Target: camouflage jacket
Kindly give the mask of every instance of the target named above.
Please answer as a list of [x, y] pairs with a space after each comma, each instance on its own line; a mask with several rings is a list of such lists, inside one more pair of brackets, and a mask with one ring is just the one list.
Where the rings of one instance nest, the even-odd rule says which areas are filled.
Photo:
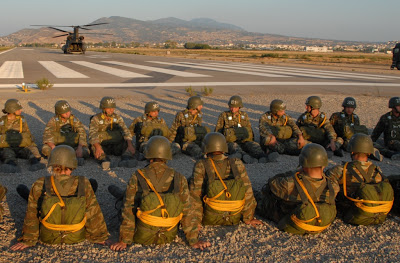
[[[141, 116], [136, 118], [135, 118], [129, 127], [129, 130], [132, 136], [136, 136], [136, 142], [140, 144], [149, 140], [149, 137], [145, 137], [141, 132], [142, 128], [146, 126], [147, 123], [153, 123], [158, 124], [163, 127], [163, 129], [169, 132], [169, 129], [164, 119], [158, 117], [154, 119], [147, 117], [145, 113], [144, 115]], [[169, 133], [163, 137], [169, 137]]]
[[50, 143], [55, 143], [54, 138], [54, 133], [58, 132], [59, 133], [60, 132], [60, 128], [64, 126], [70, 124], [73, 130], [73, 131], [78, 133], [79, 135], [79, 145], [86, 146], [87, 148], [87, 135], [85, 129], [83, 125], [78, 118], [71, 114], [69, 119], [68, 120], [64, 120], [58, 116], [54, 116], [50, 119], [45, 128], [43, 136], [43, 144]]
[[[353, 196], [357, 192], [361, 185], [360, 181], [354, 176], [358, 176], [364, 180], [366, 180], [364, 176], [360, 173], [358, 169], [355, 168], [355, 164], [359, 164], [361, 168], [365, 171], [369, 170], [367, 169], [374, 163], [367, 161], [368, 162], [354, 161], [353, 162], [349, 162], [346, 171], [346, 176], [347, 192], [348, 196]], [[343, 175], [344, 165], [338, 165], [329, 169], [326, 173], [327, 177], [338, 182], [342, 186], [343, 184]], [[371, 183], [380, 183], [383, 179], [383, 174], [380, 168], [376, 166], [376, 170], [374, 175], [371, 179]], [[341, 193], [343, 193], [343, 186], [341, 188]]]
[[[0, 202], [2, 202], [7, 192], [7, 188], [3, 186], [0, 183]], [[4, 210], [1, 204], [0, 205], [0, 222], [1, 222], [3, 218]]]
[[[119, 240], [127, 244], [131, 244], [134, 238], [136, 222], [136, 209], [140, 204], [143, 190], [138, 182], [137, 176], [141, 176], [135, 172], [130, 179], [127, 187], [122, 210], [122, 222], [120, 228], [120, 235]], [[182, 228], [190, 245], [191, 245], [197, 242], [195, 236], [195, 229], [197, 229], [197, 225], [194, 225], [191, 220], [191, 215], [192, 211], [188, 187], [187, 180], [184, 176], [178, 173], [177, 175], [180, 182], [180, 186], [181, 192], [180, 196], [183, 206], [183, 217], [181, 221]], [[156, 177], [161, 181], [165, 171], [168, 167], [164, 162], [153, 162], [144, 168], [144, 174], [148, 171], [154, 173]], [[166, 179], [165, 184], [159, 189], [156, 185], [157, 182], [152, 182], [156, 189], [160, 193], [168, 191], [174, 177], [170, 175], [170, 178]]]
[[27, 123], [26, 120], [23, 115], [18, 116], [13, 120], [8, 120], [7, 115], [3, 115], [0, 119], [0, 134], [4, 134], [9, 130], [14, 130], [25, 134], [30, 138], [32, 142], [31, 146], [37, 146], [34, 142], [34, 138], [31, 133]]
[[126, 141], [132, 140], [132, 138], [131, 134], [129, 130], [126, 126], [123, 120], [120, 116], [115, 113], [113, 113], [111, 117], [107, 117], [102, 113], [98, 113], [92, 117], [89, 127], [89, 144], [101, 143], [98, 132], [102, 132], [106, 131], [107, 127], [111, 127], [111, 124], [115, 125], [117, 124], [122, 130], [121, 132], [123, 136]]
[[[86, 217], [87, 219], [85, 225], [86, 239], [94, 243], [106, 241], [109, 235], [103, 215], [92, 188], [89, 180], [85, 178]], [[40, 207], [38, 207], [39, 200], [44, 192], [44, 185], [45, 177], [40, 177], [33, 185], [29, 195], [27, 209], [22, 232], [22, 236], [19, 241], [27, 245], [32, 246], [36, 244], [39, 238], [39, 228], [40, 222], [38, 216], [38, 211], [40, 211]], [[63, 187], [67, 184], [71, 176], [65, 175], [55, 175], [55, 181], [58, 182]], [[78, 176], [74, 176], [75, 180], [69, 190], [67, 195], [72, 196], [76, 193], [78, 185]], [[52, 188], [52, 195], [56, 195], [55, 194]], [[44, 218], [45, 214], [40, 216]]]
[[395, 141], [400, 141], [400, 116], [398, 117], [394, 116], [392, 112], [389, 112], [383, 115], [382, 115], [378, 123], [375, 127], [372, 133], [371, 138], [374, 142], [377, 141], [381, 134], [384, 133], [384, 139], [385, 145], [388, 145], [390, 141], [394, 140]]
[[241, 127], [249, 127], [251, 130], [251, 123], [249, 118], [246, 112], [240, 111], [235, 115], [230, 111], [225, 111], [220, 114], [218, 119], [217, 122], [215, 129], [216, 132], [222, 132], [223, 129], [235, 127], [239, 127], [239, 123]]
[[198, 114], [194, 115], [190, 114], [189, 110], [187, 109], [177, 113], [174, 121], [170, 129], [170, 135], [169, 139], [171, 143], [172, 142], [174, 141], [179, 127], [202, 126], [202, 114], [200, 111]]
[[331, 116], [329, 120], [335, 131], [337, 135], [337, 136], [342, 137], [344, 136], [344, 127], [345, 125], [352, 126], [358, 126], [360, 125], [360, 121], [358, 115], [353, 113], [354, 114], [349, 115], [344, 112], [344, 109], [343, 111], [334, 113]]
[[319, 112], [319, 114], [315, 117], [313, 117], [310, 113], [306, 112], [301, 115], [298, 118], [296, 123], [299, 128], [303, 126], [313, 127], [318, 128], [322, 128], [324, 129], [329, 140], [336, 140], [337, 136], [334, 129], [330, 123], [326, 118], [327, 118], [326, 114], [323, 112]]
[[[192, 205], [193, 222], [194, 222], [196, 226], [201, 225], [203, 217], [203, 198], [206, 194], [207, 186], [207, 178], [206, 169], [204, 165], [203, 160], [198, 160], [194, 167], [193, 174], [189, 186], [193, 204]], [[253, 219], [255, 210], [257, 204], [254, 196], [251, 183], [245, 167], [242, 161], [238, 159], [235, 159], [235, 163], [238, 169], [241, 178], [243, 181], [245, 189], [246, 187], [245, 196], [245, 204], [243, 209], [241, 212], [243, 221], [246, 222]], [[229, 158], [224, 155], [216, 155], [212, 157], [212, 158], [217, 168], [221, 168], [224, 160]], [[220, 174], [221, 178], [224, 179], [228, 177], [231, 173], [231, 168], [229, 162], [226, 166], [226, 172]], [[195, 233], [197, 234], [195, 236], [197, 240], [198, 234], [198, 230], [196, 227]]]
[[276, 117], [271, 113], [273, 112], [268, 111], [261, 116], [259, 120], [259, 128], [260, 136], [263, 137], [268, 137], [272, 135], [274, 135], [271, 129], [272, 126], [285, 126], [285, 125], [289, 126], [292, 130], [293, 134], [295, 134], [297, 137], [302, 134], [301, 130], [299, 128], [290, 116], [286, 114], [282, 116], [276, 116]]

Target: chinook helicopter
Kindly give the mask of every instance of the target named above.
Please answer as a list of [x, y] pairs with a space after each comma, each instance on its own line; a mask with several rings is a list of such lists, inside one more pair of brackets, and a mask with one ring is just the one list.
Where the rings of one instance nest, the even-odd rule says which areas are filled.
[[[31, 25], [34, 26], [45, 26], [52, 29], [63, 32], [64, 34], [53, 37], [53, 38], [64, 37], [62, 36], [67, 36], [66, 43], [62, 47], [64, 54], [68, 54], [77, 53], [85, 54], [86, 50], [86, 45], [83, 40], [84, 40], [84, 36], [83, 35], [79, 33], [79, 29], [84, 30], [93, 30], [89, 28], [88, 27], [107, 24], [109, 23], [96, 23], [94, 24], [90, 24], [74, 26], [63, 26], [41, 25]], [[71, 32], [57, 28], [58, 27], [71, 27], [73, 28], [73, 32]], [[84, 34], [111, 35], [113, 34], [101, 33], [82, 33]]]

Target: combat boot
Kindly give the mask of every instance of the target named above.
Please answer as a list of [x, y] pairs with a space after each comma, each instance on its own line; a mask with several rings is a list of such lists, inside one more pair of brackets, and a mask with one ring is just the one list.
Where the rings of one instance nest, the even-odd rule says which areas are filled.
[[181, 153], [181, 148], [179, 144], [175, 142], [171, 143], [171, 148], [172, 154], [173, 156], [177, 154]]
[[78, 164], [78, 166], [83, 166], [85, 161], [84, 158], [77, 158]]
[[108, 190], [112, 196], [113, 195], [116, 199], [122, 199], [124, 195], [124, 191], [120, 188], [115, 185], [109, 185], [108, 188]]
[[46, 165], [42, 163], [41, 163], [39, 158], [34, 158], [36, 157], [29, 159], [30, 166], [28, 170], [31, 171], [36, 171], [46, 168]]
[[280, 154], [277, 152], [270, 152], [267, 157], [269, 163], [270, 162], [277, 162], [278, 157], [279, 159]]
[[370, 158], [374, 160], [382, 162], [383, 160], [383, 156], [378, 149], [374, 148], [374, 150], [373, 154], [370, 155]]
[[400, 160], [400, 152], [398, 152], [394, 153], [391, 157], [391, 160], [397, 160], [395, 161]]
[[16, 189], [17, 192], [24, 200], [28, 201], [29, 196], [30, 192], [30, 191], [26, 185], [20, 184], [19, 184]]
[[136, 159], [131, 158], [131, 157], [126, 155], [122, 155], [121, 157], [121, 161], [118, 163], [118, 167], [120, 167], [133, 168], [137, 166], [138, 162]]
[[98, 189], [98, 185], [97, 180], [96, 180], [92, 178], [90, 178], [89, 181], [91, 185], [94, 192], [95, 194], [97, 190]]
[[247, 164], [251, 164], [258, 163], [258, 160], [255, 158], [254, 158], [247, 154], [246, 154], [241, 158], [243, 158], [243, 162]]

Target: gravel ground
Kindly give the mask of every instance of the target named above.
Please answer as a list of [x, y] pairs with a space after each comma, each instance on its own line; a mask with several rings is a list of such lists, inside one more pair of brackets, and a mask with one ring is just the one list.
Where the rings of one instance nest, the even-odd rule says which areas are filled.
[[[26, 203], [14, 190], [19, 183], [24, 183], [30, 186], [38, 178], [47, 174], [45, 170], [29, 173], [27, 160], [17, 160], [22, 169], [20, 174], [0, 174], [0, 183], [8, 188], [7, 199], [2, 203], [6, 210], [5, 219], [0, 225], [0, 262], [130, 262], [135, 261], [154, 262], [158, 261], [169, 262], [242, 262], [255, 261], [259, 262], [292, 261], [308, 262], [313, 261], [332, 261], [336, 262], [351, 261], [363, 262], [382, 261], [386, 262], [399, 261], [400, 247], [400, 233], [399, 218], [390, 214], [384, 224], [376, 226], [354, 226], [348, 225], [337, 219], [327, 231], [317, 235], [296, 236], [279, 231], [274, 223], [259, 217], [265, 223], [262, 227], [255, 228], [242, 224], [230, 227], [205, 227], [201, 233], [201, 237], [210, 241], [213, 246], [203, 252], [189, 248], [182, 234], [176, 238], [176, 242], [162, 246], [150, 246], [132, 245], [124, 252], [115, 252], [105, 247], [84, 242], [76, 245], [62, 245], [52, 246], [41, 244], [21, 252], [12, 252], [8, 248], [16, 242], [21, 233], [26, 207]], [[134, 169], [117, 168], [104, 172], [94, 160], [88, 160], [83, 167], [78, 167], [74, 174], [97, 179], [100, 186], [96, 194], [106, 220], [112, 241], [118, 241], [118, 221], [114, 207], [114, 200], [107, 191], [107, 186], [113, 183], [123, 188], [128, 181]], [[117, 99], [118, 111], [128, 125], [143, 112], [144, 103], [156, 99], [161, 104], [161, 115], [170, 126], [176, 112], [184, 108], [188, 97], [182, 94], [160, 95], [157, 99], [144, 93], [140, 96], [129, 95]], [[304, 110], [304, 102], [308, 95], [296, 95], [290, 94], [272, 95], [262, 91], [257, 95], [243, 93], [244, 109], [250, 116], [255, 134], [258, 141], [258, 119], [268, 108], [270, 101], [276, 98], [283, 99], [287, 104], [287, 113], [296, 119]], [[49, 92], [49, 96], [31, 94], [31, 99], [20, 98], [27, 121], [40, 149], [42, 145], [42, 135], [46, 122], [53, 116], [54, 103], [61, 98]], [[267, 180], [275, 174], [296, 168], [298, 164], [298, 157], [281, 155], [276, 163], [246, 165], [254, 190], [260, 190]], [[388, 111], [387, 104], [388, 98], [369, 96], [355, 96], [358, 107], [355, 111], [360, 117], [363, 124], [372, 129], [381, 115]], [[96, 92], [96, 96], [86, 94], [84, 98], [71, 96], [62, 98], [67, 99], [73, 108], [73, 112], [88, 128], [90, 116], [98, 112], [99, 99], [104, 95]], [[228, 95], [219, 96], [219, 91], [215, 96], [205, 97], [204, 118], [205, 124], [214, 127], [220, 112], [227, 109]], [[182, 154], [175, 157], [169, 164], [187, 177], [191, 176], [194, 160]], [[339, 111], [344, 96], [320, 95], [323, 101], [322, 109], [329, 117], [334, 111]], [[386, 159], [379, 164], [386, 175], [399, 174], [400, 162]], [[351, 159], [347, 152], [343, 158], [333, 157], [329, 167]], [[139, 162], [138, 168], [144, 167], [147, 163]], [[2, 97], [7, 98], [15, 97], [15, 94]]]

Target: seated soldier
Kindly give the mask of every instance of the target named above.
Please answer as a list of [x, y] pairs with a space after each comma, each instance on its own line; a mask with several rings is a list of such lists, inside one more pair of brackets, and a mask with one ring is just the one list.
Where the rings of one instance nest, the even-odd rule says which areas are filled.
[[343, 153], [341, 147], [343, 143], [343, 139], [337, 136], [334, 129], [330, 123], [327, 119], [326, 113], [320, 111], [322, 104], [320, 97], [316, 96], [309, 96], [306, 101], [306, 112], [301, 115], [298, 119], [296, 123], [302, 132], [304, 139], [313, 143], [316, 143], [330, 149], [336, 156], [343, 157]]
[[83, 165], [84, 159], [86, 159], [90, 156], [90, 152], [88, 148], [87, 141], [87, 137], [86, 132], [83, 125], [78, 118], [71, 113], [71, 108], [68, 102], [64, 100], [56, 101], [55, 108], [55, 116], [52, 117], [47, 124], [43, 136], [43, 141], [42, 154], [47, 157], [49, 157], [52, 149], [53, 149], [58, 145], [69, 145], [75, 149], [78, 160], [78, 165]]
[[[374, 143], [374, 145], [384, 156], [393, 160], [400, 160], [400, 97], [392, 97], [389, 101], [389, 108], [391, 108], [391, 111], [381, 116], [377, 124], [372, 133], [371, 138]], [[380, 145], [377, 141], [382, 133], [384, 137], [384, 146]]]
[[35, 171], [46, 168], [45, 164], [41, 163], [40, 164], [41, 156], [32, 136], [25, 118], [22, 114], [22, 105], [17, 99], [10, 99], [6, 101], [3, 111], [6, 114], [0, 118], [0, 156], [3, 162], [3, 163], [0, 167], [0, 172], [13, 173], [20, 171], [17, 167], [17, 157], [28, 159], [30, 164], [29, 171]]
[[109, 187], [109, 191], [117, 198], [124, 196], [124, 202], [122, 212], [122, 223], [120, 227], [120, 231], [119, 242], [111, 245], [111, 249], [119, 251], [124, 249], [133, 242], [145, 245], [170, 243], [175, 239], [178, 229], [178, 224], [181, 223], [189, 245], [202, 249], [205, 247], [210, 246], [210, 242], [205, 242], [195, 243], [198, 241], [194, 237], [194, 226], [191, 219], [190, 212], [192, 214], [188, 187], [186, 178], [175, 170], [167, 166], [167, 161], [172, 159], [172, 153], [170, 143], [165, 137], [159, 136], [153, 136], [148, 142], [145, 147], [144, 152], [145, 157], [149, 160], [150, 164], [143, 169], [139, 169], [131, 176], [124, 195], [120, 189], [113, 185]]
[[341, 186], [340, 192], [337, 198], [337, 203], [338, 211], [343, 214], [343, 218], [345, 222], [358, 225], [382, 224], [393, 205], [393, 190], [388, 180], [384, 177], [380, 168], [372, 163], [368, 161], [368, 156], [374, 152], [372, 139], [367, 135], [359, 133], [353, 136], [349, 143], [349, 151], [351, 152], [352, 162], [348, 162], [343, 165], [338, 165], [330, 169], [326, 173], [327, 177], [337, 181]]
[[22, 250], [28, 247], [35, 246], [39, 239], [42, 243], [54, 244], [73, 244], [81, 242], [87, 239], [91, 242], [100, 244], [104, 244], [109, 235], [103, 215], [92, 188], [88, 180], [83, 176], [75, 176], [70, 174], [77, 168], [77, 160], [75, 151], [72, 147], [65, 145], [55, 146], [50, 155], [48, 164], [52, 169], [51, 176], [43, 177], [39, 178], [33, 185], [29, 195], [27, 209], [22, 232], [22, 237], [17, 240], [20, 242], [12, 246], [10, 250]]
[[267, 157], [259, 144], [254, 141], [254, 136], [249, 117], [248, 117], [247, 113], [240, 110], [243, 106], [242, 100], [240, 96], [233, 96], [228, 100], [229, 111], [225, 111], [220, 114], [215, 128], [215, 132], [219, 132], [224, 135], [228, 144], [228, 154], [244, 160], [243, 161], [250, 164], [258, 162], [263, 163], [275, 161], [280, 154], [274, 153]]
[[[129, 128], [131, 135], [136, 137], [136, 149], [139, 156], [138, 160], [144, 160], [143, 153], [145, 146], [150, 138], [155, 135], [162, 136], [168, 138], [170, 134], [169, 129], [164, 119], [159, 117], [160, 107], [158, 103], [154, 101], [146, 103], [143, 115], [139, 117], [135, 118]], [[179, 153], [179, 147], [175, 146], [173, 148], [173, 154]]]
[[103, 169], [106, 170], [110, 169], [111, 161], [107, 154], [121, 156], [121, 160], [117, 166], [131, 168], [137, 166], [137, 160], [133, 159], [133, 155], [135, 154], [135, 149], [133, 146], [131, 133], [120, 116], [114, 112], [116, 107], [116, 101], [111, 97], [103, 97], [100, 102], [100, 106], [101, 112], [91, 117], [89, 129], [89, 143], [91, 146], [91, 150], [96, 160], [100, 162]]
[[200, 159], [203, 155], [201, 148], [201, 143], [205, 135], [210, 131], [208, 127], [202, 125], [202, 118], [203, 116], [201, 111], [203, 107], [203, 102], [199, 96], [193, 96], [188, 99], [186, 109], [177, 113], [174, 121], [170, 129], [170, 134], [169, 141], [178, 143], [184, 153], [187, 154], [196, 159]]
[[[4, 197], [5, 197], [7, 192], [7, 188], [3, 186], [0, 183], [0, 202], [2, 202]], [[4, 209], [0, 203], [0, 223], [3, 219]]]
[[290, 116], [285, 113], [286, 105], [282, 100], [273, 100], [270, 105], [270, 110], [262, 115], [259, 120], [260, 141], [261, 145], [266, 151], [277, 152], [280, 154], [299, 155], [301, 150], [306, 145], [301, 131]]
[[326, 229], [335, 220], [336, 214], [335, 197], [339, 191], [339, 187], [336, 181], [328, 178], [324, 175], [323, 170], [328, 164], [328, 157], [324, 148], [320, 145], [312, 143], [305, 146], [300, 153], [299, 160], [300, 170], [296, 172], [288, 172], [283, 174], [279, 174], [269, 179], [267, 184], [262, 188], [262, 192], [257, 195], [257, 212], [261, 215], [277, 223], [279, 229], [289, 233], [298, 234], [314, 234], [319, 233]]

